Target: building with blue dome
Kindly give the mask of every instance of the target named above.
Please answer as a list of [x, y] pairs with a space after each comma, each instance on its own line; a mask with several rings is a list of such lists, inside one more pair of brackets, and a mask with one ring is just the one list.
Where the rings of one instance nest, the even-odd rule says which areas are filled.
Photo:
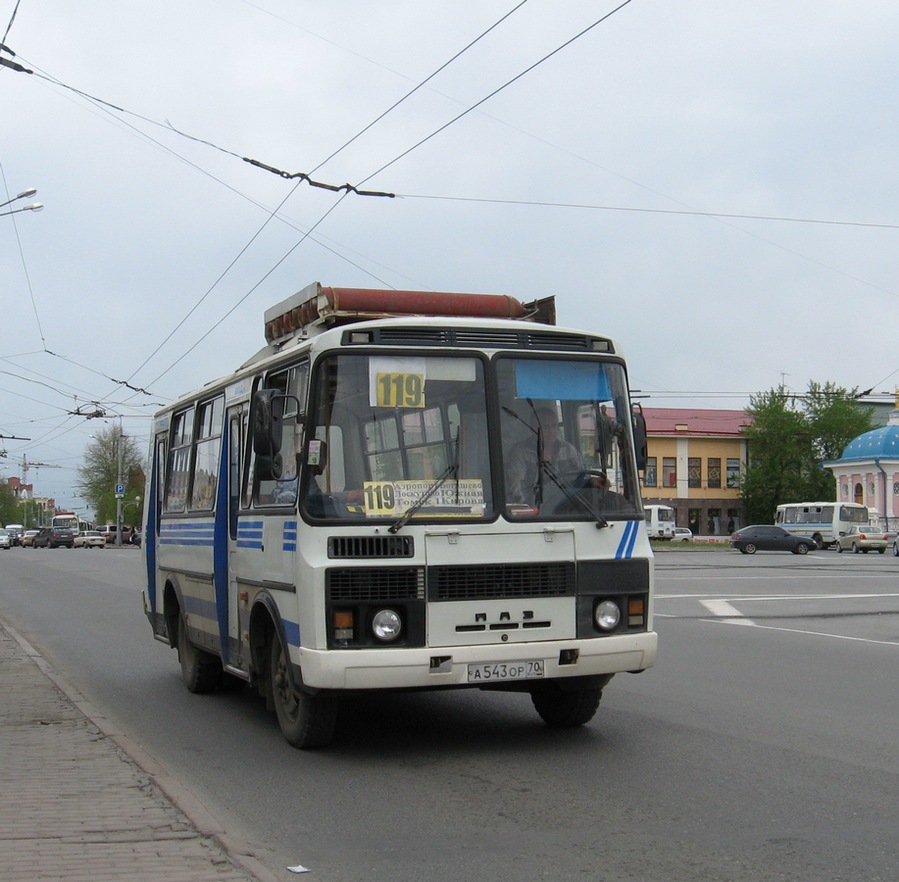
[[888, 518], [888, 525], [894, 529], [899, 522], [899, 393], [897, 393], [895, 409], [890, 413], [886, 424], [858, 436], [848, 444], [839, 460], [824, 462], [823, 466], [832, 472], [836, 480], [838, 501], [865, 504], [873, 514]]

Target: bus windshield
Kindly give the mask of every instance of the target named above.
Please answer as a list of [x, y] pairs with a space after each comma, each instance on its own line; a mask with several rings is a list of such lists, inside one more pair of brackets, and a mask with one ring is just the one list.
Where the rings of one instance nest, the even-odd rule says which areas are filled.
[[502, 357], [496, 363], [501, 425], [501, 449], [504, 468], [505, 512], [510, 519], [597, 519], [600, 525], [608, 517], [643, 518], [632, 451], [632, 427], [624, 369], [617, 363], [583, 359]]
[[[494, 519], [499, 513], [512, 520], [598, 520], [643, 517], [633, 459], [631, 421], [623, 366], [613, 362], [561, 357], [528, 358], [501, 356], [490, 362], [477, 357], [440, 354], [429, 355], [341, 353], [323, 358], [316, 367], [304, 455], [306, 471], [300, 508], [309, 519], [385, 519], [398, 528], [410, 520]], [[491, 435], [494, 415], [499, 419], [499, 434]]]
[[312, 418], [305, 452], [306, 474], [301, 507], [309, 518], [418, 519], [492, 518], [495, 504], [490, 468], [484, 361], [478, 358], [440, 355], [423, 356], [343, 354], [328, 357], [319, 362], [313, 382]]

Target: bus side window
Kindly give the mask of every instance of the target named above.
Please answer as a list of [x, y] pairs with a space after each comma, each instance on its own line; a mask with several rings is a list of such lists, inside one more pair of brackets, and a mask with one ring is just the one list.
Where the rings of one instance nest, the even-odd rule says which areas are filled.
[[199, 405], [192, 475], [191, 500], [190, 509], [208, 511], [214, 509], [218, 475], [224, 406], [223, 398], [219, 397], [211, 401]]
[[175, 415], [173, 422], [169, 460], [166, 479], [165, 512], [183, 512], [186, 506], [190, 472], [190, 457], [193, 428], [194, 409], [192, 407]]

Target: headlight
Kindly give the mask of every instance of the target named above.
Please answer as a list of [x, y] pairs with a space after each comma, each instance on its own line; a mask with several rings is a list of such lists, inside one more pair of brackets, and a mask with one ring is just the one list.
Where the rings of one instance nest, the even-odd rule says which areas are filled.
[[399, 614], [395, 611], [391, 609], [384, 609], [375, 613], [372, 619], [372, 632], [377, 639], [383, 642], [391, 642], [398, 638], [402, 629], [402, 620]]
[[614, 601], [608, 600], [604, 600], [597, 604], [594, 610], [594, 619], [597, 626], [600, 630], [610, 631], [617, 627], [621, 617], [621, 613], [619, 607]]

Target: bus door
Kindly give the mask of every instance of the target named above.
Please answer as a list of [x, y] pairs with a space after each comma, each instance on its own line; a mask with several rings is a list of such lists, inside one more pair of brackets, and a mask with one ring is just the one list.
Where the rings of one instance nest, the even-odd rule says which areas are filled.
[[227, 479], [227, 534], [226, 551], [227, 555], [228, 639], [229, 651], [227, 663], [244, 671], [248, 670], [250, 660], [247, 635], [249, 624], [248, 604], [242, 601], [238, 572], [237, 543], [241, 494], [241, 468], [243, 444], [247, 419], [247, 406], [242, 404], [228, 408], [226, 421]]
[[[239, 612], [244, 615], [251, 606], [253, 595], [264, 590], [275, 600], [291, 643], [299, 644], [296, 603], [298, 515], [297, 511], [298, 473], [303, 440], [303, 423], [308, 371], [308, 361], [287, 368], [282, 368], [257, 381], [251, 405], [241, 424], [243, 439], [236, 443], [233, 468], [237, 469], [241, 451], [245, 451], [246, 467], [240, 511], [235, 514], [233, 532], [235, 582]], [[248, 622], [240, 622], [240, 641], [245, 652]], [[248, 602], [241, 599], [245, 594]]]

